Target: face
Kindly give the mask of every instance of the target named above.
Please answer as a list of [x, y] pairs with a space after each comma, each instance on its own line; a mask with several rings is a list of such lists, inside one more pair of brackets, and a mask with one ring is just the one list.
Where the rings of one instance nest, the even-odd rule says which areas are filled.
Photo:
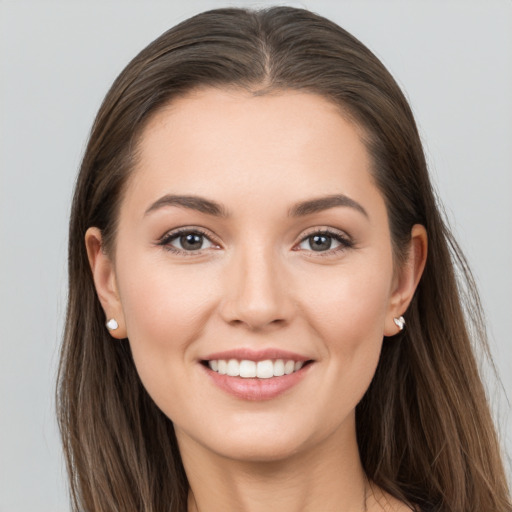
[[142, 135], [138, 163], [129, 180], [121, 207], [115, 253], [97, 262], [97, 288], [107, 315], [116, 317], [120, 325], [116, 337], [128, 336], [139, 378], [160, 409], [173, 421], [181, 448], [191, 443], [228, 458], [258, 460], [278, 459], [331, 442], [355, 442], [354, 410], [371, 382], [384, 338], [399, 331], [392, 318], [403, 313], [405, 297], [403, 281], [394, 271], [386, 205], [369, 172], [371, 163], [357, 127], [342, 117], [336, 106], [319, 96], [307, 93], [285, 92], [256, 97], [242, 91], [205, 89], [173, 102], [153, 116]]

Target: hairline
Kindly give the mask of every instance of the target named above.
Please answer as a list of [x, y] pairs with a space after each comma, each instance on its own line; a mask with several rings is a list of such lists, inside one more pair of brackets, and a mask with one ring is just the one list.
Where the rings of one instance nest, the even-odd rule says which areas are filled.
[[268, 78], [264, 77], [263, 81], [251, 83], [242, 80], [238, 82], [200, 83], [170, 95], [167, 99], [156, 105], [143, 114], [142, 119], [137, 123], [127, 146], [125, 174], [110, 224], [111, 225], [109, 242], [105, 249], [115, 264], [116, 256], [116, 242], [120, 213], [128, 189], [135, 173], [141, 161], [142, 147], [144, 136], [151, 122], [162, 112], [172, 110], [177, 100], [194, 99], [195, 95], [212, 89], [221, 91], [238, 93], [243, 92], [250, 94], [254, 98], [265, 96], [277, 96], [289, 93], [310, 94], [323, 99], [336, 109], [337, 113], [355, 130], [368, 155], [370, 180], [376, 187], [385, 202], [387, 222], [392, 246], [393, 266], [394, 276], [401, 267], [400, 249], [393, 237], [389, 208], [386, 197], [377, 180], [377, 161], [371, 150], [372, 141], [379, 137], [366, 127], [353, 108], [314, 87], [284, 86], [268, 83]]

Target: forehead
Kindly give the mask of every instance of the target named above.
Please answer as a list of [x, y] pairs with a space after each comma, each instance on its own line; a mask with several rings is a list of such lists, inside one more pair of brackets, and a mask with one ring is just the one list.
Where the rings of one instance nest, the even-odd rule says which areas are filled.
[[215, 194], [222, 200], [246, 194], [269, 197], [279, 192], [279, 199], [294, 201], [296, 196], [323, 195], [338, 192], [353, 196], [361, 195], [362, 189], [374, 186], [370, 171], [370, 158], [362, 140], [362, 131], [342, 113], [340, 107], [318, 95], [296, 91], [284, 91], [258, 96], [236, 89], [208, 89], [199, 90], [174, 100], [158, 111], [148, 122], [141, 135], [136, 166], [127, 188], [127, 194], [148, 200], [164, 193], [210, 195]]

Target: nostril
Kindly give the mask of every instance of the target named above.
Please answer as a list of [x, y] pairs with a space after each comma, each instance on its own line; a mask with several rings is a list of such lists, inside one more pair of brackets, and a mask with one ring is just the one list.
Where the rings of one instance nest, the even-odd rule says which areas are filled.
[[251, 270], [249, 264], [239, 271], [242, 276], [240, 282], [234, 283], [230, 294], [219, 304], [219, 312], [224, 321], [233, 326], [245, 326], [253, 330], [259, 330], [264, 328], [284, 326], [294, 313], [293, 303], [283, 283], [271, 276]]
[[268, 319], [248, 315], [244, 318], [237, 318], [228, 320], [229, 325], [236, 327], [239, 326], [245, 326], [252, 330], [257, 331], [274, 327], [281, 327], [286, 324], [286, 320], [280, 318], [272, 320], [266, 320]]

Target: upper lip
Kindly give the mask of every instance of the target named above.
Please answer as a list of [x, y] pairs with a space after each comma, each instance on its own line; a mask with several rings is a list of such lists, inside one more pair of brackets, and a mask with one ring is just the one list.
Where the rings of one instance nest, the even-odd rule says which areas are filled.
[[276, 348], [269, 348], [257, 350], [248, 348], [238, 348], [230, 350], [212, 353], [201, 359], [204, 361], [217, 360], [228, 360], [232, 359], [241, 360], [259, 361], [268, 360], [275, 360], [279, 359], [286, 360], [300, 361], [304, 362], [312, 359], [297, 353]]

